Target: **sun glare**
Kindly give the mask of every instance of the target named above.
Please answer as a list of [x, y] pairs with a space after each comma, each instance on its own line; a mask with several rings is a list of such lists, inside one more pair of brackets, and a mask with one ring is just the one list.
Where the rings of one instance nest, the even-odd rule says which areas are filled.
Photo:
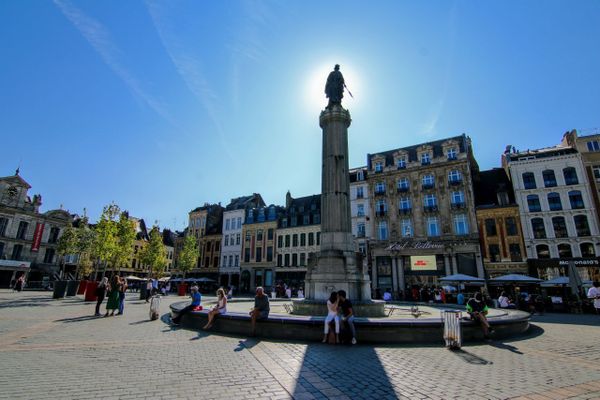
[[[333, 71], [336, 61], [331, 61], [314, 67], [307, 79], [305, 86], [305, 92], [306, 106], [311, 110], [317, 109], [322, 110], [327, 106], [328, 100], [325, 95], [324, 91], [327, 78], [330, 72]], [[344, 92], [344, 97], [342, 101], [344, 108], [349, 109], [356, 109], [359, 104], [360, 95], [364, 95], [361, 87], [359, 75], [352, 65], [343, 63], [341, 60], [336, 62], [340, 65], [340, 71], [342, 72], [347, 87]], [[352, 93], [353, 97], [349, 94], [349, 90]]]

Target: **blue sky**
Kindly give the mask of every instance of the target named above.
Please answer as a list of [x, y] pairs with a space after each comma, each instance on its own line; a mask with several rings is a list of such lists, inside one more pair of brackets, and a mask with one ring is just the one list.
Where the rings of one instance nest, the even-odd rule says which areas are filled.
[[327, 1], [69, 1], [9, 0], [0, 2], [0, 39], [3, 60], [0, 64], [0, 176], [11, 175], [19, 164], [22, 176], [43, 196], [45, 210], [61, 206], [80, 214], [85, 206], [93, 220], [111, 200], [150, 223], [159, 222], [162, 227], [183, 229], [188, 211], [205, 202], [228, 202], [230, 198], [259, 191], [267, 203], [284, 204], [287, 189], [296, 197], [320, 193], [321, 135], [317, 116], [327, 102], [322, 92], [327, 74], [337, 62], [355, 98], [344, 97], [353, 119], [349, 132], [350, 167], [365, 165], [367, 154], [464, 133], [472, 137], [476, 157], [482, 169], [499, 166], [500, 155], [507, 143], [521, 149], [556, 145], [565, 131], [576, 128], [589, 132], [600, 126], [599, 38], [600, 1], [504, 1], [500, 2], [452, 1]]

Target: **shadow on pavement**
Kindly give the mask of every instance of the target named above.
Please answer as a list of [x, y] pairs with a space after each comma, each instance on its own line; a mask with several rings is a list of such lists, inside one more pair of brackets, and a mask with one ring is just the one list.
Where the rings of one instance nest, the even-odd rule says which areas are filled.
[[98, 319], [103, 317], [99, 316], [91, 315], [87, 315], [85, 316], [76, 317], [70, 318], [65, 318], [56, 320], [53, 322], [59, 322], [68, 323], [79, 322]]
[[514, 346], [505, 343], [493, 341], [489, 343], [489, 345], [496, 348], [510, 351], [516, 354], [522, 355], [525, 354], [518, 350], [518, 348]]
[[463, 349], [458, 349], [456, 350], [451, 350], [451, 353], [456, 355], [464, 361], [469, 364], [480, 365], [490, 365], [494, 363], [490, 361], [488, 361], [478, 356]]
[[600, 326], [600, 315], [592, 314], [588, 314], [550, 313], [546, 313], [543, 315], [532, 315], [532, 322], [542, 323], [565, 324], [579, 325], [596, 326]]
[[255, 338], [248, 338], [244, 340], [240, 340], [237, 346], [234, 350], [234, 352], [239, 352], [245, 350], [249, 350], [255, 346], [259, 343], [260, 343], [260, 340]]
[[129, 325], [137, 325], [146, 323], [150, 322], [154, 322], [153, 321], [149, 319], [144, 319], [146, 320], [142, 320], [134, 322], [129, 323]]

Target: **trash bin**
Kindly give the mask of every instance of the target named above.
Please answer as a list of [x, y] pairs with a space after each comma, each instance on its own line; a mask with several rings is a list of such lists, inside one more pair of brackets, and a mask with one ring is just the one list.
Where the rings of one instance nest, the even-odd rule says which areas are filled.
[[87, 286], [87, 280], [81, 280], [77, 291], [77, 295], [81, 295], [85, 294], [85, 293]]
[[69, 281], [67, 281], [66, 294], [66, 296], [74, 296], [77, 294], [79, 283], [79, 281], [71, 280]]
[[63, 298], [65, 295], [67, 287], [67, 281], [63, 280], [59, 280], [61, 281], [55, 281], [54, 284], [53, 298], [56, 299]]
[[447, 310], [442, 312], [442, 317], [444, 326], [444, 330], [443, 337], [445, 341], [447, 348], [452, 349], [460, 349], [462, 345], [462, 333], [461, 324], [462, 312], [459, 310]]
[[185, 296], [187, 292], [187, 284], [185, 283], [181, 283], [178, 287], [178, 295], [181, 296]]
[[146, 284], [144, 283], [140, 285], [140, 292], [139, 290], [140, 295], [139, 299], [142, 300], [146, 300], [147, 296], [147, 291]]
[[84, 301], [96, 301], [97, 299], [96, 290], [98, 286], [98, 282], [94, 281], [87, 281], [87, 283], [85, 293]]

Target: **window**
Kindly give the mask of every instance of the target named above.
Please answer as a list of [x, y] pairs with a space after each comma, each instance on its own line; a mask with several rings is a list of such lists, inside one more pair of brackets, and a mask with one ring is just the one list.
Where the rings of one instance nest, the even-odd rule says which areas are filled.
[[563, 243], [564, 244], [559, 244], [558, 247], [559, 258], [573, 258], [571, 246], [572, 245]]
[[225, 235], [224, 240], [224, 246], [228, 246], [229, 244], [229, 235]]
[[426, 175], [425, 174], [422, 178], [422, 187], [425, 188], [432, 188], [434, 185], [434, 176], [430, 174]]
[[563, 173], [566, 185], [576, 185], [579, 183], [577, 173], [574, 167], [568, 167], [563, 169]]
[[497, 262], [501, 261], [500, 253], [500, 249], [499, 245], [495, 244], [491, 244], [488, 246], [489, 258], [491, 262]]
[[378, 226], [379, 240], [386, 240], [388, 239], [388, 235], [387, 222], [385, 221], [380, 221]]
[[464, 214], [459, 214], [454, 217], [454, 221], [455, 233], [457, 235], [467, 235], [469, 232], [468, 224], [466, 215]]
[[533, 232], [534, 238], [539, 239], [541, 239], [546, 238], [546, 234], [545, 229], [544, 222], [542, 218], [533, 218], [531, 221], [532, 230]]
[[238, 233], [236, 235], [236, 245], [240, 245], [241, 241], [241, 235], [242, 234]]
[[552, 211], [558, 211], [562, 210], [562, 206], [561, 199], [559, 194], [555, 192], [553, 192], [548, 194], [547, 198], [548, 198], [549, 209]]
[[565, 218], [561, 216], [559, 217], [553, 217], [552, 220], [553, 227], [556, 239], [557, 238], [563, 238], [568, 237], [568, 233]]
[[487, 219], [485, 219], [484, 224], [485, 224], [486, 234], [489, 237], [498, 235], [497, 234], [497, 232], [495, 220], [491, 218]]
[[404, 178], [400, 178], [397, 183], [397, 187], [399, 191], [407, 191], [409, 188], [409, 182], [407, 178], [405, 176]]
[[283, 266], [283, 256], [282, 254], [278, 254], [277, 257], [277, 266]]
[[461, 180], [461, 175], [460, 171], [456, 170], [451, 170], [453, 171], [449, 171], [448, 175], [448, 179], [450, 183], [459, 183]]
[[316, 235], [316, 241], [317, 245], [320, 245], [320, 232], [317, 232]]
[[401, 220], [401, 233], [403, 237], [412, 237], [413, 233], [412, 224], [410, 219], [405, 219]]
[[363, 181], [364, 179], [364, 175], [362, 170], [359, 170], [357, 173], [357, 181]]
[[263, 240], [263, 231], [264, 230], [261, 229], [257, 230], [257, 241], [259, 241], [259, 242]]
[[8, 223], [8, 219], [6, 218], [0, 218], [0, 236], [5, 236]]
[[358, 223], [357, 226], [357, 237], [365, 237], [365, 223]]
[[424, 204], [425, 208], [432, 210], [436, 208], [437, 204], [437, 202], [435, 194], [426, 194], [424, 198]]
[[589, 227], [588, 223], [587, 216], [583, 215], [577, 215], [575, 216], [574, 217], [574, 221], [577, 234], [577, 236], [591, 236], [590, 228]]
[[27, 233], [28, 224], [27, 222], [21, 221], [19, 224], [19, 225], [16, 237], [18, 239], [25, 239], [26, 231]]
[[258, 262], [262, 262], [262, 247], [258, 247], [256, 248], [256, 252], [255, 261]]
[[524, 187], [526, 189], [536, 189], [536, 183], [534, 174], [530, 172], [527, 172], [522, 175]]
[[364, 188], [361, 186], [356, 188], [356, 198], [363, 198], [364, 196]]
[[588, 141], [587, 144], [588, 151], [600, 151], [600, 146], [599, 142], [594, 140], [595, 141]]
[[313, 223], [316, 224], [320, 224], [320, 214], [314, 214], [313, 217]]
[[54, 258], [55, 250], [51, 248], [47, 248], [45, 254], [44, 259], [44, 263], [49, 264], [53, 263]]
[[247, 263], [251, 262], [250, 261], [250, 248], [245, 248], [244, 258], [244, 262]]
[[243, 218], [239, 217], [237, 219], [237, 229], [241, 229], [242, 225], [242, 219]]
[[223, 256], [223, 264], [222, 262], [223, 267], [227, 267], [227, 256]]
[[228, 265], [229, 267], [233, 267], [233, 255], [230, 255], [229, 257], [229, 261]]
[[387, 210], [387, 205], [385, 201], [386, 200], [378, 200], [376, 204], [376, 213], [381, 216], [385, 215], [385, 214]]
[[300, 262], [299, 260], [300, 266], [305, 266], [306, 264], [306, 253], [300, 253]]
[[383, 172], [383, 162], [379, 161], [375, 163], [375, 171], [376, 173], [380, 173]]
[[375, 194], [385, 194], [385, 183], [383, 182], [377, 182], [375, 188]]
[[309, 232], [308, 237], [308, 244], [309, 246], [313, 246], [314, 244], [314, 234], [313, 232]]
[[293, 266], [297, 266], [298, 264], [298, 256], [295, 252], [293, 255], [292, 253], [292, 257], [291, 264]]
[[430, 154], [427, 152], [421, 154], [421, 163], [422, 165], [426, 165], [430, 164]]
[[518, 233], [516, 219], [513, 217], [507, 217], [505, 221], [506, 229], [508, 237], [509, 236], [516, 236]]
[[557, 183], [554, 171], [552, 170], [544, 170], [542, 173], [545, 188], [546, 187], [556, 187]]
[[206, 245], [206, 252], [210, 252], [212, 247], [212, 242], [207, 242]]
[[463, 205], [464, 203], [464, 195], [462, 191], [453, 191], [451, 197], [451, 204], [456, 206], [457, 205]]
[[538, 195], [528, 195], [527, 197], [527, 201], [529, 212], [539, 212], [541, 211], [541, 207]]
[[235, 267], [239, 267], [239, 255], [235, 255]]
[[402, 210], [409, 210], [411, 209], [411, 205], [410, 198], [408, 197], [401, 197], [399, 203], [399, 209]]
[[267, 240], [272, 241], [274, 237], [274, 230], [273, 228], [269, 228], [267, 232]]
[[288, 234], [286, 235], [285, 236], [285, 247], [290, 247], [290, 242], [291, 238], [289, 234]]
[[457, 158], [457, 153], [455, 148], [449, 148], [447, 151], [447, 159], [450, 160], [456, 160]]
[[406, 168], [406, 159], [405, 157], [401, 157], [397, 159], [397, 167], [398, 169], [402, 169]]
[[509, 250], [512, 263], [513, 262], [521, 262], [522, 260], [521, 249], [519, 244], [511, 243], [513, 244], [509, 244]]
[[245, 241], [248, 242], [251, 240], [251, 233], [250, 231], [246, 231], [245, 237]]
[[288, 223], [287, 218], [283, 218], [281, 221], [281, 226], [282, 228], [286, 228], [288, 225]]
[[301, 233], [300, 236], [300, 246], [306, 246], [306, 235], [305, 233]]
[[585, 208], [581, 192], [576, 190], [577, 191], [570, 191], [568, 194], [572, 210], [573, 209], [581, 209]]
[[48, 238], [48, 243], [57, 243], [60, 230], [58, 227], [53, 227], [50, 229], [49, 240]]
[[298, 245], [298, 234], [293, 234], [292, 237], [292, 245], [293, 247], [297, 247]]
[[436, 217], [431, 217], [427, 218], [427, 230], [428, 236], [439, 236], [439, 230], [438, 221]]
[[225, 224], [225, 230], [229, 230], [230, 228], [230, 219], [226, 219]]
[[358, 204], [357, 207], [357, 216], [360, 217], [364, 217], [365, 215], [364, 208], [364, 204]]
[[547, 245], [541, 244], [542, 245], [537, 245], [536, 248], [537, 257], [540, 259], [549, 259], [550, 257], [550, 253], [549, 248]]
[[581, 243], [580, 246], [581, 256], [584, 257], [595, 257], [595, 252], [594, 245], [591, 243]]
[[267, 249], [267, 262], [272, 262], [273, 260], [273, 248], [272, 246], [268, 246]]
[[290, 267], [290, 254], [285, 254], [284, 257], [284, 266], [288, 267], [289, 265]]
[[19, 244], [15, 244], [17, 245], [14, 245], [11, 257], [12, 260], [20, 260], [22, 252], [23, 246], [24, 245]]

